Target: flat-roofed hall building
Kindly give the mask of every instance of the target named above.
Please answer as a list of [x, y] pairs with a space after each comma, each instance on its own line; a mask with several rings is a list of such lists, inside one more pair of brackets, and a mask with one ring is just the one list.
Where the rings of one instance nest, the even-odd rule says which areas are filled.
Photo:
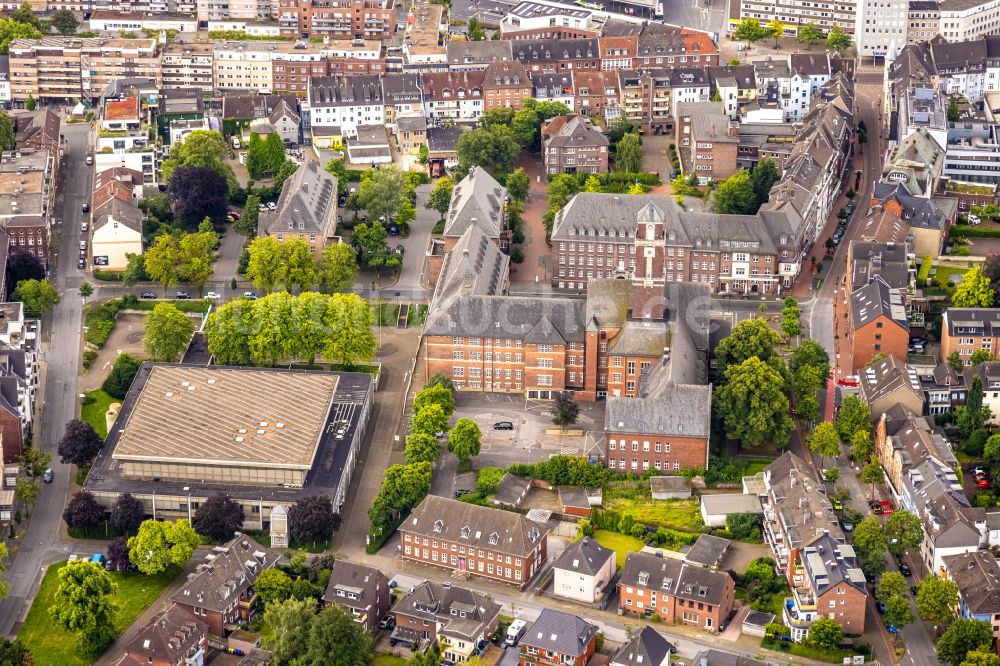
[[373, 398], [372, 376], [362, 373], [319, 372], [145, 363], [137, 375], [84, 487], [110, 508], [120, 492], [128, 492], [145, 501], [148, 513], [157, 518], [189, 518], [205, 498], [222, 490], [244, 505], [248, 529], [266, 528], [272, 506], [290, 504], [303, 495], [322, 494], [330, 497], [337, 511], [344, 503], [352, 472], [365, 431]]

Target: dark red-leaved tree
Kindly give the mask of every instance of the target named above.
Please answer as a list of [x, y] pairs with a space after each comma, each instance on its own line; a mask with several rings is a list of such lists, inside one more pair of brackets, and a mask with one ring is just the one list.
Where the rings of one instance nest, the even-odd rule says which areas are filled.
[[236, 531], [241, 529], [244, 521], [244, 513], [242, 507], [224, 493], [220, 492], [208, 498], [197, 510], [193, 519], [193, 526], [195, 531], [218, 541], [225, 541], [231, 539]]
[[71, 528], [80, 529], [89, 529], [99, 524], [104, 520], [105, 510], [96, 500], [93, 494], [86, 491], [78, 491], [71, 499], [65, 508], [62, 516], [67, 525]]

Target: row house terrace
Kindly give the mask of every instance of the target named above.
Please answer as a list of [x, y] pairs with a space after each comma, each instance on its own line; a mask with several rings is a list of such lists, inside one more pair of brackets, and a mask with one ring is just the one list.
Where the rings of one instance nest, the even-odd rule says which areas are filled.
[[316, 37], [328, 37], [336, 39], [372, 39], [379, 40], [391, 38], [396, 31], [395, 12], [392, 3], [387, 0], [279, 0], [277, 18], [282, 35], [305, 39]]

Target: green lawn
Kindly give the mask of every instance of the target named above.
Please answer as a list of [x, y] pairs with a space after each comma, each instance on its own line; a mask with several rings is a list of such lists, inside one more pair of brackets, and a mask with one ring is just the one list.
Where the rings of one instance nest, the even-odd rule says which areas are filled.
[[86, 394], [95, 400], [90, 404], [84, 404], [81, 409], [81, 419], [90, 423], [98, 434], [103, 439], [107, 437], [107, 427], [105, 415], [111, 403], [121, 401], [114, 398], [101, 389], [96, 389]]
[[764, 471], [767, 466], [774, 461], [774, 459], [768, 458], [754, 458], [748, 460], [746, 468], [743, 475], [746, 476], [753, 476], [760, 472]]
[[597, 530], [594, 534], [594, 539], [600, 544], [616, 552], [616, 561], [619, 568], [624, 567], [626, 557], [629, 552], [635, 552], [641, 550], [645, 543], [639, 539], [629, 536], [604, 530]]
[[[63, 666], [85, 665], [93, 662], [78, 654], [76, 636], [57, 626], [48, 616], [48, 608], [53, 604], [58, 584], [58, 572], [67, 562], [60, 562], [49, 567], [43, 579], [37, 595], [18, 636], [32, 653], [36, 664], [59, 664]], [[128, 573], [111, 572], [111, 576], [118, 584], [118, 590], [112, 599], [117, 607], [114, 618], [114, 632], [117, 636], [138, 617], [146, 608], [152, 604], [162, 591], [181, 572], [177, 567], [157, 576], [147, 576], [138, 572]]]
[[401, 657], [391, 654], [377, 654], [371, 663], [371, 666], [403, 666], [406, 664], [406, 660]]
[[605, 509], [631, 515], [638, 522], [647, 525], [661, 526], [665, 528], [689, 532], [700, 532], [703, 526], [703, 522], [700, 512], [700, 504], [697, 499], [677, 500], [654, 500], [641, 497], [635, 498], [629, 498], [619, 497], [605, 500]]
[[794, 655], [800, 656], [805, 658], [832, 663], [842, 663], [844, 657], [851, 656], [857, 651], [841, 650], [829, 651], [799, 643], [794, 643], [784, 642], [770, 638], [762, 639], [761, 647], [783, 652], [789, 652]]

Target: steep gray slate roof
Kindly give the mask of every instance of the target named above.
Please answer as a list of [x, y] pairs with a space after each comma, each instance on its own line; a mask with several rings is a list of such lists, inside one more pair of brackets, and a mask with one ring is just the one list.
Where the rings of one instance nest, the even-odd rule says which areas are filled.
[[730, 576], [726, 573], [712, 570], [676, 559], [642, 552], [633, 552], [629, 553], [619, 584], [655, 590], [680, 598], [715, 605], [721, 604]]
[[259, 227], [271, 235], [284, 232], [321, 234], [328, 237], [333, 235], [336, 222], [337, 192], [338, 179], [320, 167], [318, 162], [309, 161], [299, 167], [285, 182], [275, 211], [260, 214]]
[[553, 568], [570, 571], [591, 576], [595, 575], [603, 569], [609, 559], [615, 557], [614, 551], [604, 547], [589, 537], [584, 538], [570, 544], [553, 564]]
[[709, 649], [698, 653], [691, 661], [691, 664], [698, 666], [771, 666], [771, 662], [763, 661], [715, 649]]
[[606, 407], [605, 430], [610, 433], [639, 433], [655, 435], [707, 438], [710, 433], [711, 386], [675, 385], [671, 390], [667, 390], [651, 398], [631, 398], [609, 399]]
[[425, 335], [470, 336], [517, 339], [527, 342], [546, 344], [563, 344], [567, 342], [583, 342], [585, 337], [584, 316], [585, 301], [578, 299], [555, 299], [536, 297], [510, 296], [481, 296], [473, 295], [454, 298], [444, 302], [430, 311], [425, 327]]
[[597, 627], [575, 615], [545, 608], [536, 620], [526, 631], [521, 642], [540, 649], [552, 651], [562, 655], [578, 656], [584, 653], [588, 644], [598, 631]]
[[513, 42], [509, 40], [491, 40], [485, 41], [451, 42], [447, 43], [447, 55], [449, 67], [459, 68], [477, 65], [485, 66], [491, 62], [513, 60], [511, 46]]
[[281, 554], [261, 545], [246, 535], [239, 535], [224, 546], [215, 547], [179, 590], [172, 595], [171, 600], [175, 602], [221, 612], [232, 605], [236, 599], [252, 586], [257, 577], [262, 571], [272, 568], [283, 558]]
[[806, 573], [817, 596], [842, 583], [846, 583], [865, 593], [865, 575], [858, 566], [853, 546], [839, 543], [830, 536], [825, 534], [808, 543], [802, 548], [800, 558]]
[[483, 593], [465, 588], [454, 586], [447, 588], [436, 582], [425, 581], [401, 598], [392, 609], [393, 614], [401, 614], [431, 623], [440, 623], [442, 633], [467, 638], [474, 638], [487, 628], [499, 614], [501, 607], [492, 601]]
[[[331, 569], [328, 585], [323, 597], [324, 602], [359, 609], [368, 609], [373, 606], [379, 593], [379, 588], [383, 589], [385, 594], [389, 596], [388, 579], [380, 570], [356, 563], [343, 560], [337, 560]], [[338, 588], [356, 593], [357, 599], [337, 595]]]
[[94, 211], [94, 231], [98, 230], [113, 220], [137, 232], [142, 235], [142, 223], [145, 216], [141, 210], [134, 205], [122, 201], [116, 198], [112, 198], [105, 204]]
[[960, 596], [973, 615], [1000, 614], [1000, 567], [994, 554], [986, 549], [962, 554], [944, 557], [943, 560], [948, 571], [949, 576], [958, 586]]
[[856, 330], [881, 317], [885, 317], [902, 329], [908, 331], [909, 327], [902, 295], [897, 290], [892, 288], [877, 274], [866, 285], [856, 288], [850, 297], [850, 303], [852, 318], [852, 325]]
[[611, 666], [660, 666], [668, 658], [672, 645], [659, 632], [648, 626], [643, 626], [636, 635], [617, 652], [611, 660]]
[[948, 308], [943, 315], [943, 326], [946, 326], [950, 336], [955, 336], [963, 334], [994, 336], [1000, 335], [1000, 308]]
[[450, 208], [447, 213], [444, 236], [460, 236], [471, 226], [478, 226], [489, 238], [498, 238], [502, 229], [503, 208], [506, 191], [486, 170], [479, 167], [473, 167], [467, 176], [454, 186]]
[[432, 306], [436, 307], [447, 299], [457, 296], [462, 297], [496, 295], [503, 293], [509, 270], [509, 257], [502, 252], [496, 243], [485, 235], [479, 227], [472, 226], [467, 229], [451, 251], [445, 256], [432, 299]]

